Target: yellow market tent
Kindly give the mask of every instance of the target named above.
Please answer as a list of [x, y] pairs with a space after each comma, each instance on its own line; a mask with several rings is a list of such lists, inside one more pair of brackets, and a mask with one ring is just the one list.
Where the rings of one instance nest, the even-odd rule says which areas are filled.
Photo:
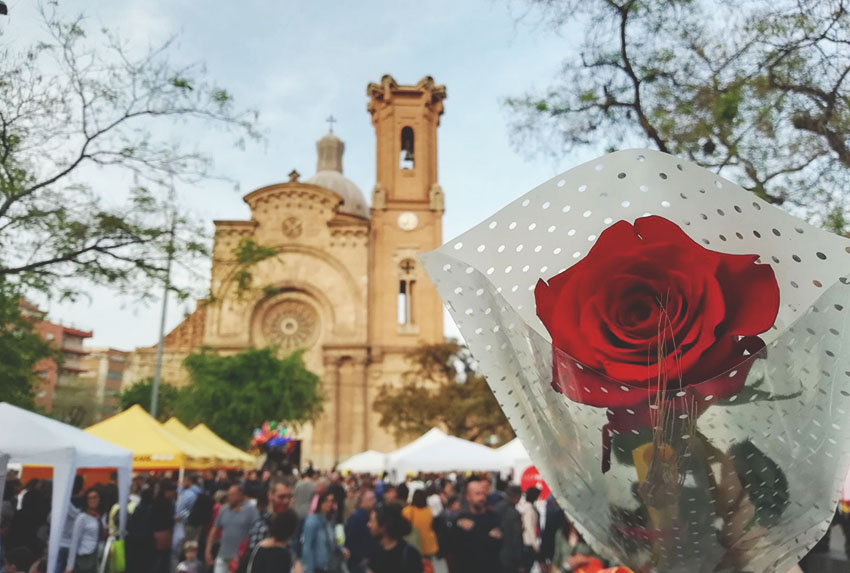
[[205, 457], [215, 460], [215, 466], [221, 468], [228, 467], [235, 467], [240, 465], [238, 461], [219, 448], [213, 447], [202, 440], [196, 435], [191, 432], [180, 420], [173, 416], [162, 425], [165, 429], [174, 434], [184, 441], [205, 452]]
[[85, 431], [118, 446], [131, 450], [133, 454], [133, 470], [206, 469], [216, 465], [208, 456], [208, 452], [188, 443], [165, 428], [139, 405], [135, 405], [127, 409], [85, 429]]
[[237, 448], [217, 435], [204, 424], [200, 423], [190, 430], [191, 434], [195, 435], [205, 443], [214, 448], [218, 451], [228, 455], [239, 461], [241, 466], [248, 468], [254, 467], [256, 463], [256, 457]]

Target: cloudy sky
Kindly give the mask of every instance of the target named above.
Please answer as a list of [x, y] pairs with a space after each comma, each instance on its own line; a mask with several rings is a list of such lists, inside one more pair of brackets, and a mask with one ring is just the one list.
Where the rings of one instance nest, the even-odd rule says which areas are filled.
[[[211, 183], [180, 191], [182, 202], [211, 227], [212, 219], [249, 218], [250, 212], [240, 197], [254, 188], [283, 180], [293, 167], [306, 178], [315, 172], [315, 141], [327, 131], [326, 117], [332, 113], [338, 120], [334, 130], [346, 143], [344, 172], [369, 196], [375, 177], [375, 136], [366, 111], [366, 84], [389, 72], [401, 83], [414, 83], [427, 74], [448, 87], [448, 97], [439, 133], [439, 179], [447, 197], [444, 240], [451, 239], [525, 191], [589, 157], [576, 155], [555, 160], [549, 157], [531, 158], [511, 147], [505, 97], [548, 84], [565, 54], [575, 45], [572, 39], [547, 27], [518, 0], [431, 0], [420, 2], [297, 0], [117, 0], [62, 1], [65, 12], [83, 11], [93, 24], [110, 26], [139, 47], [178, 34], [174, 55], [180, 62], [204, 61], [211, 77], [233, 93], [239, 105], [258, 109], [265, 142], [235, 150], [227, 136], [214, 133], [187, 134], [205, 142], [218, 171], [240, 182], [240, 192], [228, 184]], [[90, 298], [73, 303], [40, 302], [55, 319], [93, 330], [92, 344], [127, 349], [156, 342], [160, 306], [144, 306], [105, 290], [94, 289]], [[25, 42], [41, 29], [33, 0], [6, 0], [11, 15], [0, 22], [8, 40]], [[167, 326], [173, 327], [193, 305], [172, 304]]]

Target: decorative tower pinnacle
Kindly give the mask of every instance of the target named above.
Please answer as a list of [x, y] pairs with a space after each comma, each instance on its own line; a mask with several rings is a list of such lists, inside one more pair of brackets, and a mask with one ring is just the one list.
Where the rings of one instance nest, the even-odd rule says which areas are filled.
[[344, 142], [336, 136], [333, 132], [329, 133], [317, 141], [318, 162], [317, 163], [317, 172], [326, 171], [332, 171], [343, 172], [342, 159], [345, 147]]

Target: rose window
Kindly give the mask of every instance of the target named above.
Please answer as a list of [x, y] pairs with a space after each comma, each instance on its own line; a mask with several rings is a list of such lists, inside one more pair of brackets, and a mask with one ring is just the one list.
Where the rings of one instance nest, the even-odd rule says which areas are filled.
[[296, 300], [285, 300], [271, 308], [265, 315], [262, 322], [262, 332], [266, 340], [279, 346], [284, 349], [307, 348], [314, 342], [318, 334], [318, 327], [319, 319], [318, 314], [314, 307], [308, 303]]

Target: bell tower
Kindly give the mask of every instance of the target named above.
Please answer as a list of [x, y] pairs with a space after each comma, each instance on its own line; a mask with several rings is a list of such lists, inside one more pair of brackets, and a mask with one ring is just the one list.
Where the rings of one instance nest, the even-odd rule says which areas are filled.
[[376, 134], [377, 148], [376, 182], [372, 197], [369, 278], [369, 344], [377, 361], [386, 353], [399, 353], [422, 344], [432, 344], [444, 341], [442, 303], [417, 258], [419, 254], [442, 245], [443, 192], [437, 181], [437, 133], [447, 89], [427, 76], [414, 85], [399, 85], [390, 75], [384, 75], [379, 83], [370, 83], [366, 91], [370, 99], [368, 107]]

